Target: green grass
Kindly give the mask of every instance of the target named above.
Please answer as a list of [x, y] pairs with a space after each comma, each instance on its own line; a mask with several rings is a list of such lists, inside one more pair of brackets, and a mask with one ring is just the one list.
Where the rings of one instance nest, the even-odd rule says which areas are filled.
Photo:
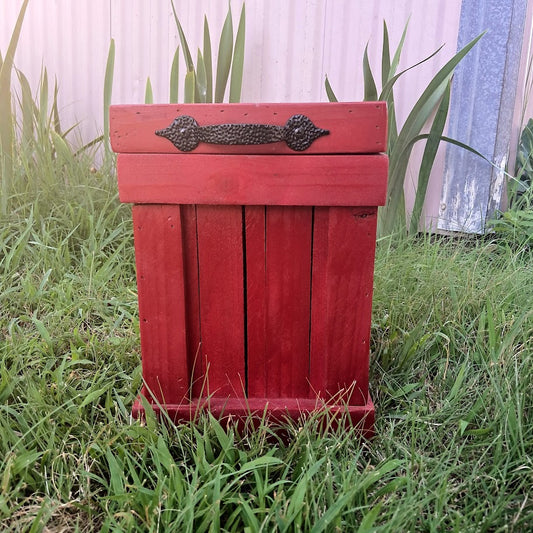
[[16, 151], [15, 179], [0, 226], [0, 531], [251, 531], [529, 531], [533, 526], [533, 404], [532, 384], [533, 366], [533, 260], [531, 250], [502, 240], [437, 238], [381, 239], [377, 250], [372, 345], [372, 394], [377, 404], [376, 439], [362, 443], [353, 431], [320, 432], [320, 418], [287, 426], [291, 439], [288, 445], [278, 440], [267, 423], [243, 437], [205, 416], [197, 426], [160, 425], [149, 415], [144, 426], [130, 420], [131, 404], [141, 385], [137, 307], [130, 207], [118, 203], [113, 167], [109, 160], [97, 171], [90, 156], [70, 153], [68, 143], [60, 151], [46, 133], [32, 148]]
[[[241, 437], [206, 417], [196, 426], [161, 426], [149, 415], [146, 426], [130, 421], [130, 406], [141, 384], [133, 246], [129, 207], [119, 205], [111, 169], [95, 172], [83, 157], [48, 168], [59, 177], [55, 186], [47, 178], [39, 191], [25, 185], [9, 199], [10, 211], [0, 222], [0, 527], [1, 531], [525, 531], [533, 527], [533, 464], [532, 383], [533, 367], [533, 263], [530, 251], [487, 240], [413, 239], [380, 240], [377, 250], [373, 328], [372, 392], [377, 405], [376, 439], [360, 443], [354, 432], [319, 433], [320, 419], [288, 426], [292, 438], [288, 446], [276, 439], [268, 425]], [[41, 167], [29, 165], [33, 180]]]
[[[288, 424], [289, 444], [283, 443], [266, 423], [241, 436], [205, 415], [196, 426], [161, 424], [149, 412], [144, 425], [130, 419], [131, 405], [142, 384], [131, 216], [130, 207], [118, 203], [112, 157], [107, 146], [101, 168], [96, 169], [90, 150], [102, 139], [96, 139], [76, 154], [69, 142], [71, 130], [62, 130], [57, 109], [57, 86], [50, 92], [45, 69], [34, 97], [23, 74], [17, 70], [20, 90], [16, 98], [9, 84], [1, 83], [0, 98], [5, 114], [2, 130], [0, 220], [0, 531], [76, 532], [331, 531], [383, 532], [424, 531], [533, 531], [533, 356], [533, 253], [521, 231], [503, 232], [497, 240], [436, 238], [380, 239], [377, 250], [372, 337], [371, 388], [377, 407], [375, 440], [362, 442], [354, 431], [324, 431], [321, 416]], [[104, 116], [111, 95], [114, 46], [111, 42], [105, 87]], [[3, 60], [2, 81], [10, 80], [16, 39]], [[202, 59], [210, 63], [210, 38]]]

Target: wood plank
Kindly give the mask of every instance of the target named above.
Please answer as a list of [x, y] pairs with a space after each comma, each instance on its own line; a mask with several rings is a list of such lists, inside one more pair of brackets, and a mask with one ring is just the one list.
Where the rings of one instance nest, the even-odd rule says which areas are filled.
[[267, 315], [266, 311], [267, 293], [266, 262], [266, 206], [246, 206], [245, 211], [246, 274], [247, 338], [247, 371], [248, 397], [267, 397], [267, 360], [268, 356], [267, 349]]
[[365, 403], [368, 395], [369, 342], [370, 334], [377, 208], [315, 208], [314, 230], [311, 317], [311, 393], [325, 397], [328, 402], [340, 391], [346, 391], [343, 400], [353, 406]]
[[[241, 431], [251, 429], [249, 424], [251, 416], [252, 422], [259, 424], [265, 418], [271, 422], [282, 424], [289, 420], [296, 420], [320, 413], [328, 413], [322, 420], [324, 430], [334, 430], [341, 424], [347, 427], [351, 426], [359, 428], [367, 439], [374, 435], [375, 408], [371, 398], [368, 396], [364, 404], [351, 406], [344, 403], [326, 403], [316, 399], [296, 398], [213, 398], [196, 400], [188, 404], [168, 404], [161, 406], [176, 423], [196, 420], [203, 411], [207, 410], [222, 422], [234, 425]], [[142, 402], [138, 398], [134, 403], [132, 411], [134, 417], [138, 418], [143, 416]], [[162, 413], [159, 405], [151, 404], [157, 414]], [[288, 434], [283, 435], [288, 438]]]
[[[340, 153], [376, 153], [385, 151], [387, 130], [386, 106], [384, 102], [344, 102], [340, 103], [314, 103], [288, 104], [284, 103], [262, 104], [177, 104], [151, 105], [113, 105], [110, 110], [110, 130], [112, 149], [119, 153], [177, 153], [178, 151], [168, 140], [155, 135], [155, 131], [169, 126], [178, 115], [192, 115], [200, 126], [229, 123], [246, 123], [284, 125], [289, 118], [296, 114], [303, 114], [309, 117], [317, 127], [329, 130], [330, 134], [316, 140], [304, 153], [309, 154]], [[295, 154], [283, 141], [273, 144], [242, 146], [232, 146], [214, 145], [201, 143], [192, 153], [257, 154]]]
[[261, 156], [195, 155], [120, 154], [118, 158], [118, 179], [121, 202], [238, 205], [297, 205], [352, 206], [384, 205], [386, 196], [388, 161], [385, 155], [350, 156], [345, 155], [329, 156], [309, 156], [305, 155], [276, 157]]
[[203, 389], [203, 395], [212, 394], [218, 397], [243, 396], [245, 391], [245, 334], [243, 268], [243, 247], [242, 208], [238, 206], [199, 206], [197, 208], [197, 227], [198, 249], [200, 325], [201, 336], [200, 355], [205, 365], [206, 380]]
[[188, 397], [189, 384], [184, 293], [183, 261], [180, 206], [175, 205], [151, 206], [133, 206], [133, 215], [140, 325], [143, 377], [146, 385], [158, 401], [164, 403], [181, 402]]
[[201, 355], [200, 309], [199, 292], [198, 267], [197, 226], [196, 205], [181, 205], [180, 209], [182, 217], [182, 228], [183, 242], [185, 293], [186, 319], [188, 363], [191, 383], [191, 398], [199, 397], [201, 393], [205, 374], [205, 362]]
[[[246, 235], [248, 295], [248, 372], [249, 396], [284, 397], [307, 397], [309, 388], [309, 346], [312, 207], [289, 207], [269, 206], [264, 213], [264, 235], [260, 235], [261, 224], [256, 224], [258, 229]], [[261, 239], [262, 246], [257, 245], [257, 239]], [[258, 331], [254, 331], [254, 326], [258, 326]], [[247, 222], [247, 229], [252, 224]]]

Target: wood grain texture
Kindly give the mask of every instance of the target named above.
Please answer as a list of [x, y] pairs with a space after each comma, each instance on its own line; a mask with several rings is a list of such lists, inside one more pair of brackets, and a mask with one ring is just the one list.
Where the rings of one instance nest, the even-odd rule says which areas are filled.
[[[387, 123], [385, 102], [362, 102], [348, 103], [261, 104], [176, 104], [154, 105], [120, 105], [110, 106], [110, 132], [112, 149], [118, 153], [175, 153], [179, 151], [167, 140], [155, 135], [155, 131], [167, 127], [179, 115], [193, 116], [200, 126], [230, 123], [246, 123], [284, 125], [289, 118], [296, 114], [303, 114], [309, 117], [317, 127], [329, 130], [329, 135], [318, 139], [304, 152], [308, 154], [343, 153], [347, 154], [384, 152], [386, 148]], [[295, 154], [284, 142], [270, 144], [246, 146], [229, 146], [205, 144], [201, 143], [190, 155], [202, 153], [216, 154]]]
[[184, 295], [184, 285], [180, 206], [174, 205], [166, 206], [133, 206], [133, 215], [139, 308], [143, 377], [146, 385], [157, 400], [164, 403], [182, 402], [188, 396], [189, 382]]
[[[114, 149], [120, 152], [117, 163], [120, 201], [133, 203], [141, 333], [145, 397], [151, 389], [155, 398], [150, 400], [158, 412], [157, 401], [175, 420], [191, 420], [205, 408], [221, 419], [236, 417], [242, 422], [250, 412], [280, 421], [326, 409], [336, 417], [342, 414], [371, 434], [374, 421], [374, 407], [368, 393], [369, 345], [377, 208], [386, 202], [388, 158], [378, 152], [385, 149], [386, 111], [384, 104], [273, 105], [115, 106], [112, 111]], [[223, 148], [200, 146], [195, 153], [181, 154], [152, 132], [169, 124], [177, 113], [193, 115], [201, 125], [234, 122], [283, 124], [291, 114], [306, 113], [319, 127], [331, 129], [332, 134], [319, 140], [303, 155], [276, 146]], [[142, 404], [137, 400], [132, 411], [141, 417]]]
[[266, 397], [268, 373], [267, 362], [268, 357], [267, 346], [268, 316], [266, 310], [267, 294], [268, 290], [267, 281], [266, 254], [266, 206], [246, 206], [245, 211], [246, 276], [247, 334], [247, 348], [248, 396]]
[[187, 345], [189, 376], [191, 383], [191, 397], [200, 397], [205, 381], [205, 361], [201, 354], [200, 307], [198, 254], [197, 235], [197, 208], [193, 205], [181, 205], [180, 209], [182, 217], [182, 231], [184, 266], [184, 279], [186, 318]]
[[249, 397], [262, 396], [271, 398], [286, 397], [307, 397], [309, 389], [309, 328], [312, 222], [312, 207], [288, 207], [270, 206], [263, 210], [257, 208], [250, 213], [252, 220], [246, 222], [246, 236], [248, 297], [247, 302], [248, 326], [248, 375]]
[[203, 386], [203, 395], [213, 394], [218, 397], [243, 396], [245, 392], [245, 340], [243, 249], [242, 208], [238, 206], [196, 206], [197, 221], [200, 331], [201, 338], [200, 355], [205, 375]]
[[[236, 425], [240, 431], [252, 429], [255, 425], [259, 425], [265, 419], [270, 422], [282, 424], [289, 420], [294, 421], [324, 412], [328, 412], [328, 417], [324, 417], [322, 421], [324, 429], [336, 429], [339, 425], [359, 428], [365, 438], [374, 437], [375, 407], [369, 395], [363, 404], [350, 406], [342, 403], [327, 403], [316, 399], [294, 398], [214, 398], [194, 400], [190, 403], [182, 404], [166, 404], [162, 406], [152, 403], [151, 406], [158, 415], [161, 411], [161, 406], [175, 423], [197, 420], [202, 412], [208, 411], [224, 424]], [[132, 411], [135, 418], [141, 418], [145, 415], [140, 397], [134, 403]], [[146, 390], [142, 390], [141, 395], [147, 396]], [[283, 434], [289, 440], [289, 435]]]
[[324, 397], [329, 401], [339, 395], [350, 405], [363, 404], [368, 395], [369, 341], [370, 333], [377, 207], [361, 208], [316, 208], [313, 241], [313, 258], [311, 320], [311, 386], [313, 393]]
[[385, 155], [352, 156], [348, 155], [326, 156], [295, 155], [279, 157], [261, 156], [130, 154], [119, 154], [117, 163], [120, 201], [135, 203], [154, 203], [252, 205], [300, 205], [351, 206], [384, 205], [386, 198], [388, 160]]

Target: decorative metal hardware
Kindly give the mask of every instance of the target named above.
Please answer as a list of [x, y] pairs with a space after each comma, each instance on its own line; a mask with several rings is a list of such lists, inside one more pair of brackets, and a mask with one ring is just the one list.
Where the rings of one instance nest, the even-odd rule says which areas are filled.
[[234, 145], [257, 145], [285, 141], [288, 147], [296, 151], [305, 151], [317, 138], [329, 134], [329, 131], [316, 127], [312, 121], [304, 115], [299, 114], [291, 117], [284, 126], [260, 124], [228, 124], [200, 126], [193, 117], [183, 115], [176, 118], [169, 127], [155, 132], [156, 135], [166, 138], [171, 141], [173, 145], [181, 151], [188, 152], [195, 149], [200, 142], [213, 144]]

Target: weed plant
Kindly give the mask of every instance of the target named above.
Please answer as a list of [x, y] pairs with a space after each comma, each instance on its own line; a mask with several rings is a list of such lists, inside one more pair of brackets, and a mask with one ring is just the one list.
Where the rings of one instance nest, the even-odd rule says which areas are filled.
[[417, 238], [380, 240], [377, 250], [372, 358], [372, 393], [378, 407], [375, 440], [361, 443], [354, 431], [320, 432], [320, 418], [286, 425], [291, 438], [288, 444], [279, 441], [267, 423], [242, 436], [205, 416], [197, 426], [159, 425], [150, 414], [145, 425], [130, 421], [130, 408], [141, 382], [132, 232], [129, 207], [119, 205], [111, 169], [94, 172], [91, 160], [77, 155], [67, 162], [56, 157], [39, 191], [27, 187], [44, 169], [33, 161], [21, 161], [19, 188], [8, 200], [9, 212], [0, 223], [0, 530], [11, 531], [528, 531], [533, 525], [533, 504], [530, 491], [533, 478], [533, 414], [531, 377], [533, 370], [533, 272], [531, 251], [507, 247], [504, 241]]
[[380, 239], [377, 250], [372, 334], [371, 391], [377, 405], [376, 436], [371, 442], [361, 441], [354, 430], [324, 430], [323, 415], [283, 426], [290, 439], [283, 443], [268, 423], [241, 435], [206, 415], [195, 425], [160, 424], [149, 411], [144, 425], [130, 419], [130, 407], [141, 385], [137, 303], [130, 207], [118, 203], [112, 159], [97, 169], [88, 150], [75, 153], [51, 117], [22, 97], [20, 104], [26, 111], [27, 136], [13, 136], [10, 182], [1, 192], [5, 212], [0, 215], [0, 531], [86, 532], [323, 531], [529, 531], [533, 529], [533, 388], [533, 259], [531, 249], [504, 240], [397, 237]]

